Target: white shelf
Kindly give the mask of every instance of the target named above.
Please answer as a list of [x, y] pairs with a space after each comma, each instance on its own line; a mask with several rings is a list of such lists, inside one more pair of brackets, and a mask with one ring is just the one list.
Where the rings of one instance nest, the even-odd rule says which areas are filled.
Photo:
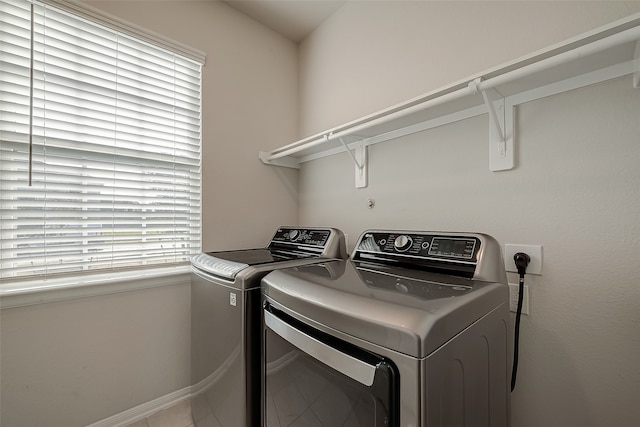
[[[356, 166], [356, 172], [361, 178], [358, 186], [366, 186], [366, 174], [362, 184], [362, 176], [366, 171], [366, 146], [489, 112], [491, 131], [489, 146], [490, 169], [495, 171], [512, 169], [514, 136], [513, 109], [522, 103], [630, 74], [634, 74], [634, 87], [640, 86], [640, 17], [639, 13], [503, 65], [436, 90], [383, 110], [268, 152], [260, 152], [259, 157], [265, 164], [299, 168], [301, 163], [346, 151], [347, 146], [357, 152], [353, 155]], [[491, 105], [496, 114], [490, 114]]]

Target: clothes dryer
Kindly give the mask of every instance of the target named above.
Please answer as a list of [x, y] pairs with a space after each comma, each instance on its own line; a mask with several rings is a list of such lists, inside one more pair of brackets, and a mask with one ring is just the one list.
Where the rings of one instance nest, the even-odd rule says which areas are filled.
[[354, 426], [451, 427], [464, 426], [503, 427], [509, 425], [510, 414], [508, 326], [509, 316], [509, 293], [500, 246], [496, 240], [486, 234], [371, 230], [361, 234], [350, 260], [330, 262], [308, 268], [304, 266], [274, 271], [263, 278], [264, 318], [263, 378], [265, 426], [270, 427]]

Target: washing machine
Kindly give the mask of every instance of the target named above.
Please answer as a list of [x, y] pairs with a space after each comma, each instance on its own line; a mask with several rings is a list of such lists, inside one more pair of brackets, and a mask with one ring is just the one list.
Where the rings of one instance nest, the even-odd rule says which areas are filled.
[[202, 253], [192, 258], [191, 316], [191, 340], [192, 416], [196, 427], [254, 427], [260, 425], [261, 402], [260, 393], [260, 366], [262, 319], [260, 300], [260, 281], [265, 274], [276, 269], [311, 264], [347, 257], [344, 234], [335, 228], [284, 226], [277, 229], [267, 246], [260, 248]]
[[479, 233], [368, 230], [361, 235], [349, 260], [323, 263], [310, 268], [303, 266], [270, 272], [262, 280], [264, 327], [263, 352], [263, 416], [265, 427], [365, 426], [406, 427], [450, 427], [465, 426], [502, 427], [510, 425], [509, 359], [509, 292], [500, 246], [493, 237]]

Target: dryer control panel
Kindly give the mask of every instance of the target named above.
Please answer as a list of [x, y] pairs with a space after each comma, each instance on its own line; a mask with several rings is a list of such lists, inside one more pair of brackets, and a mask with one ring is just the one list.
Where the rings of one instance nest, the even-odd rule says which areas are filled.
[[363, 261], [394, 265], [401, 265], [408, 268], [425, 269], [444, 272], [467, 277], [473, 277], [483, 243], [482, 236], [474, 234], [393, 231], [368, 231], [362, 234], [352, 255], [353, 261]]
[[458, 236], [446, 235], [425, 234], [412, 232], [365, 232], [359, 241], [356, 248], [356, 252], [380, 253], [391, 255], [410, 255], [416, 257], [443, 257], [458, 260], [475, 261], [480, 245], [479, 237], [459, 235]]

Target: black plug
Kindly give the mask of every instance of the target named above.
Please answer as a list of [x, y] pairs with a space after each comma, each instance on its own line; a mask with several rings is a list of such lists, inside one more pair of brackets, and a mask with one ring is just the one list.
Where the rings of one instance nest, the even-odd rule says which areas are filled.
[[519, 252], [514, 255], [514, 260], [519, 276], [519, 289], [517, 309], [514, 330], [514, 347], [513, 362], [511, 384], [511, 392], [515, 389], [518, 361], [519, 333], [520, 322], [523, 302], [524, 282], [527, 267], [531, 260], [529, 255], [523, 252]]
[[519, 252], [514, 255], [514, 261], [517, 268], [518, 274], [523, 277], [526, 273], [526, 269], [529, 264], [531, 260], [528, 254], [520, 252]]

